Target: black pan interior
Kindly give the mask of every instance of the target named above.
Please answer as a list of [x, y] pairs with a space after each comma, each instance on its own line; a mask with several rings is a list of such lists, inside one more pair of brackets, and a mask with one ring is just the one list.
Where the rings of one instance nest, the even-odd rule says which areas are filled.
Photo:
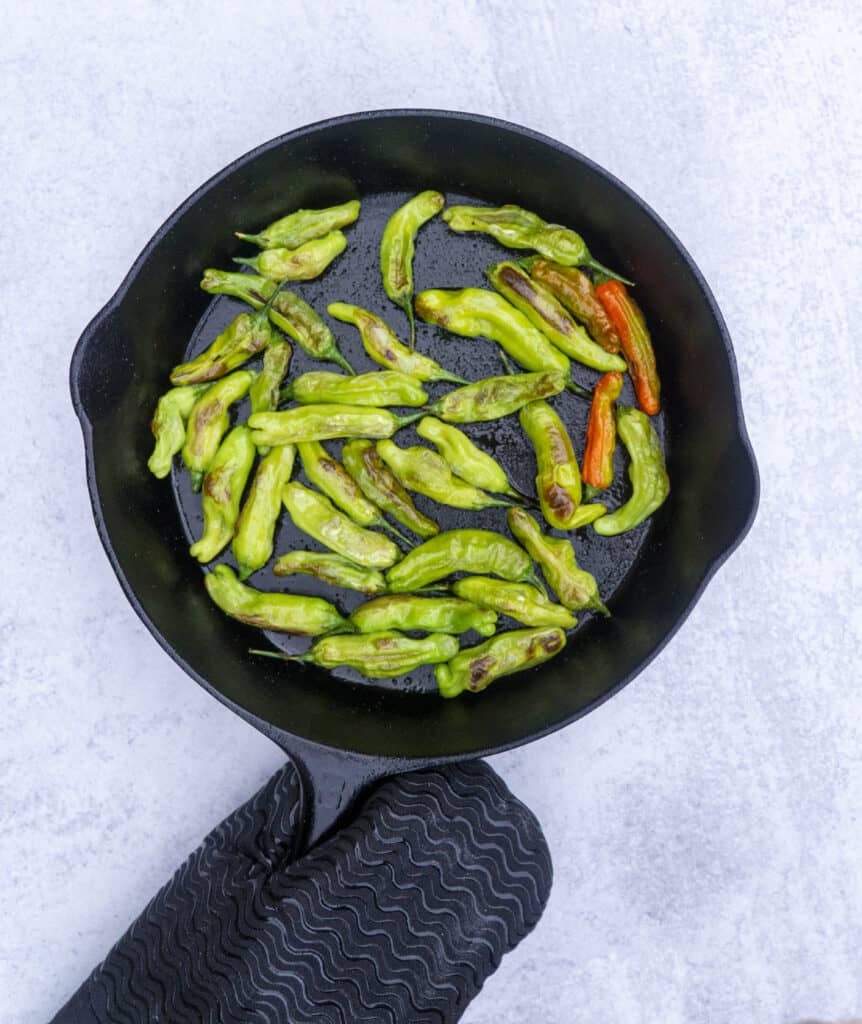
[[[695, 269], [670, 235], [634, 196], [588, 162], [550, 141], [500, 123], [445, 114], [397, 113], [341, 119], [269, 143], [212, 180], [169, 220], [142, 256], [73, 365], [73, 388], [90, 423], [91, 475], [102, 530], [121, 580], [157, 637], [183, 666], [225, 698], [281, 730], [333, 747], [392, 757], [448, 757], [500, 748], [555, 728], [593, 706], [637, 673], [679, 624], [714, 566], [743, 533], [756, 504], [756, 476], [740, 415], [732, 355], [719, 315]], [[148, 421], [171, 368], [186, 351], [198, 351], [241, 307], [228, 299], [211, 300], [196, 288], [204, 266], [230, 266], [230, 257], [249, 252], [230, 235], [234, 226], [251, 230], [298, 206], [323, 206], [357, 197], [364, 201], [360, 223], [348, 229], [349, 248], [319, 281], [295, 286], [320, 312], [334, 299], [359, 302], [384, 315], [404, 335], [404, 317], [388, 303], [377, 281], [377, 247], [382, 224], [401, 199], [424, 188], [440, 188], [454, 201], [516, 202], [583, 232], [597, 258], [636, 279], [638, 299], [651, 323], [664, 385], [666, 415], [660, 420], [673, 488], [671, 497], [649, 525], [626, 537], [608, 541], [584, 529], [575, 541], [580, 560], [595, 573], [615, 615], [610, 621], [584, 619], [563, 656], [532, 672], [499, 682], [479, 697], [443, 702], [431, 692], [431, 675], [419, 673], [404, 685], [376, 684], [251, 657], [246, 650], [263, 639], [258, 632], [231, 622], [209, 603], [187, 547], [199, 528], [198, 498], [190, 498], [184, 476], [177, 474], [174, 488], [149, 476], [145, 464], [150, 446]], [[417, 287], [481, 285], [484, 265], [507, 254], [487, 238], [451, 235], [439, 220], [423, 229], [415, 263]], [[458, 339], [423, 324], [418, 333], [419, 347], [470, 380], [497, 371], [495, 348], [487, 341]], [[470, 429], [479, 443], [498, 454], [518, 486], [529, 489], [530, 461], [515, 418]], [[502, 512], [458, 513], [427, 504], [445, 525], [502, 526]], [[333, 324], [342, 349], [358, 369], [372, 369], [353, 328]], [[556, 402], [575, 438], [582, 438], [587, 407], [568, 394]], [[251, 581], [260, 587], [318, 592], [308, 577], [279, 582], [265, 569]], [[277, 551], [302, 542], [285, 515]], [[314, 366], [296, 351], [292, 373]], [[616, 500], [625, 498], [625, 486], [619, 473]], [[342, 605], [356, 604], [355, 595], [342, 594]], [[585, 384], [598, 375], [578, 369]]]

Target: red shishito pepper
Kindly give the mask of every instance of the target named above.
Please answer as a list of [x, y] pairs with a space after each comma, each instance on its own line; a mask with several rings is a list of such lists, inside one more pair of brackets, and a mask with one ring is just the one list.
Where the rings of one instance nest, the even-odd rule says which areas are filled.
[[583, 482], [596, 489], [605, 489], [613, 482], [613, 457], [616, 444], [616, 422], [614, 412], [614, 403], [619, 397], [623, 384], [623, 375], [618, 372], [609, 372], [602, 376], [594, 387], [592, 404], [587, 427], [582, 476]]
[[639, 406], [647, 415], [656, 415], [660, 410], [660, 385], [652, 343], [642, 312], [623, 284], [619, 281], [609, 280], [596, 287], [596, 293], [612, 321], [620, 337], [622, 352], [628, 364]]

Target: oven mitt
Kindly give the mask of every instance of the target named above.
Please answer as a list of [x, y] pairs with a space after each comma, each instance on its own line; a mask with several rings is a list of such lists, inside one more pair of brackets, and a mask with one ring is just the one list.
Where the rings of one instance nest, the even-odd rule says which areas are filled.
[[546, 842], [535, 818], [486, 763], [475, 762], [396, 776], [376, 787], [352, 823], [299, 858], [297, 854], [301, 820], [299, 779], [289, 763], [256, 795], [213, 830], [152, 901], [59, 1014], [52, 1024], [431, 1024], [456, 1022], [506, 952], [514, 948], [539, 920], [550, 891], [552, 870]]

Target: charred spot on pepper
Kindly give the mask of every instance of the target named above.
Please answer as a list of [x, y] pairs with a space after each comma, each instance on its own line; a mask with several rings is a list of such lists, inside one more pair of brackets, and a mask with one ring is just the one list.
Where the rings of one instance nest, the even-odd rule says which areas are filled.
[[577, 507], [569, 494], [563, 487], [556, 483], [552, 483], [542, 489], [542, 495], [549, 508], [562, 521], [571, 517]]
[[487, 655], [476, 659], [470, 663], [468, 686], [472, 689], [479, 689], [481, 683], [485, 682], [496, 664], [496, 659], [489, 655]]

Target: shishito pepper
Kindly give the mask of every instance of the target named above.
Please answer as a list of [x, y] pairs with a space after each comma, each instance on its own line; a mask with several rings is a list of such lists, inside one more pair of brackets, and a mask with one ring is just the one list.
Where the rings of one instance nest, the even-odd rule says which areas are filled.
[[621, 349], [626, 359], [640, 408], [648, 415], [656, 415], [660, 410], [660, 383], [651, 338], [642, 312], [623, 284], [618, 281], [608, 281], [596, 287], [596, 294], [610, 317], [621, 339]]
[[237, 371], [213, 384], [198, 398], [188, 418], [185, 442], [182, 449], [183, 460], [190, 474], [193, 490], [198, 491], [205, 473], [213, 459], [229, 426], [229, 406], [244, 397], [254, 379], [252, 371]]
[[[309, 357], [338, 364], [347, 372], [352, 374], [354, 370], [340, 352], [331, 330], [311, 306], [293, 292], [282, 289], [277, 295], [269, 312], [269, 317], [273, 324], [295, 341]], [[211, 294], [229, 295], [241, 299], [257, 309], [264, 306], [277, 287], [275, 283], [262, 276], [235, 272], [226, 272], [210, 268], [205, 270], [199, 287]]]
[[356, 221], [360, 212], [360, 201], [352, 200], [342, 204], [322, 209], [300, 209], [273, 222], [257, 234], [235, 232], [236, 237], [254, 244], [263, 249], [284, 248], [295, 249], [314, 239], [323, 238], [331, 232], [344, 227]]
[[468, 383], [465, 379], [449, 372], [434, 360], [402, 344], [384, 321], [374, 314], [357, 306], [335, 301], [326, 308], [329, 315], [340, 321], [352, 324], [358, 329], [366, 352], [374, 361], [388, 369], [407, 374], [422, 382], [445, 381], [460, 384]]
[[534, 446], [537, 462], [536, 488], [542, 512], [548, 525], [560, 530], [570, 529], [581, 501], [582, 491], [579, 469], [570, 438], [559, 416], [547, 402], [533, 402], [522, 408], [519, 414], [520, 424]]
[[439, 525], [418, 510], [407, 492], [384, 463], [372, 442], [355, 438], [344, 445], [342, 451], [344, 466], [370, 501], [420, 537], [428, 538], [439, 533]]
[[413, 377], [396, 371], [378, 371], [352, 376], [326, 371], [312, 371], [295, 378], [282, 393], [282, 400], [293, 400], [302, 404], [332, 403], [355, 406], [372, 407], [400, 406], [417, 407], [424, 406], [428, 400], [427, 394]]
[[460, 634], [473, 629], [486, 637], [493, 635], [496, 626], [497, 614], [493, 610], [480, 608], [471, 602], [455, 597], [422, 597], [410, 594], [396, 594], [378, 597], [359, 606], [350, 616], [351, 621], [361, 633], [370, 633], [394, 629], [405, 631], [419, 630], [434, 633]]
[[505, 494], [518, 500], [524, 500], [524, 496], [512, 486], [501, 466], [489, 455], [477, 447], [468, 436], [456, 427], [434, 417], [426, 416], [416, 426], [417, 434], [435, 445], [450, 468], [460, 478], [473, 486], [489, 492]]
[[348, 437], [389, 437], [403, 426], [417, 419], [421, 414], [399, 417], [385, 409], [368, 407], [359, 407], [336, 404], [318, 404], [298, 407], [282, 411], [254, 414], [249, 419], [249, 426], [253, 429], [255, 443], [259, 445], [273, 445]]
[[611, 615], [600, 598], [595, 578], [589, 572], [578, 568], [573, 546], [568, 540], [549, 537], [543, 533], [534, 519], [522, 509], [512, 508], [507, 513], [507, 520], [512, 533], [540, 566], [547, 582], [565, 607], [573, 611], [586, 608], [598, 611], [605, 615]]
[[[251, 407], [251, 414], [275, 410], [278, 406], [281, 384], [287, 373], [292, 355], [292, 348], [286, 340], [280, 338], [269, 344], [264, 353], [262, 369], [257, 373], [248, 391]], [[270, 447], [265, 445], [257, 448], [261, 456], [268, 454]]]
[[607, 489], [613, 481], [613, 458], [616, 445], [616, 420], [614, 412], [614, 404], [620, 395], [623, 383], [622, 375], [616, 372], [605, 374], [594, 387], [592, 404], [587, 427], [585, 452], [583, 462], [583, 482], [595, 489]]
[[601, 371], [624, 371], [626, 367], [625, 361], [618, 356], [606, 351], [592, 340], [583, 327], [573, 321], [561, 304], [548, 289], [530, 277], [521, 267], [511, 262], [503, 262], [490, 266], [486, 272], [491, 285], [516, 308], [558, 348], [568, 356], [589, 367]]
[[341, 231], [336, 230], [321, 238], [311, 240], [294, 249], [281, 247], [263, 250], [253, 258], [234, 257], [233, 262], [251, 268], [264, 277], [274, 282], [312, 280], [320, 275], [346, 247], [346, 239]]
[[334, 506], [327, 497], [311, 490], [296, 481], [285, 485], [282, 494], [283, 501], [297, 527], [304, 532], [337, 553], [366, 568], [385, 569], [399, 560], [401, 553], [393, 542], [380, 534], [359, 526]]
[[458, 640], [449, 634], [433, 634], [417, 639], [409, 638], [395, 631], [387, 631], [355, 636], [332, 636], [316, 642], [306, 654], [292, 656], [270, 651], [254, 650], [250, 652], [283, 660], [310, 663], [325, 669], [344, 667], [354, 668], [369, 678], [392, 678], [412, 671], [425, 664], [436, 664], [451, 659], [458, 650]]
[[386, 295], [405, 312], [408, 318], [410, 330], [410, 349], [415, 345], [415, 324], [413, 308], [413, 261], [416, 235], [423, 224], [434, 217], [445, 205], [445, 197], [437, 191], [429, 190], [417, 195], [401, 206], [389, 219], [382, 235], [380, 249], [380, 265]]
[[289, 482], [293, 469], [296, 451], [293, 445], [274, 447], [259, 464], [254, 477], [250, 491], [237, 520], [232, 547], [233, 554], [238, 564], [240, 580], [244, 580], [251, 574], [264, 566], [272, 554], [275, 528], [281, 508], [283, 487]]
[[489, 574], [513, 581], [535, 581], [536, 577], [532, 561], [523, 548], [497, 533], [479, 529], [455, 529], [431, 538], [411, 551], [387, 573], [387, 584], [391, 590], [401, 592], [414, 590], [460, 571], [475, 574]]
[[558, 628], [516, 630], [500, 634], [475, 647], [460, 651], [450, 662], [436, 666], [435, 675], [441, 696], [448, 698], [457, 696], [466, 690], [476, 692], [483, 690], [492, 682], [498, 678], [534, 667], [550, 659], [564, 648], [566, 641], [565, 633]]
[[332, 586], [355, 590], [368, 596], [386, 593], [387, 589], [385, 578], [380, 571], [361, 567], [340, 555], [329, 552], [292, 551], [276, 560], [273, 569], [274, 575], [285, 576], [300, 573], [312, 576]]
[[389, 439], [377, 442], [377, 449], [382, 459], [403, 485], [410, 490], [423, 495], [441, 504], [463, 509], [474, 510], [492, 507], [508, 507], [511, 502], [490, 495], [456, 477], [441, 456], [427, 448], [418, 446], [402, 449]]
[[498, 419], [517, 411], [530, 402], [559, 394], [566, 386], [566, 378], [556, 370], [540, 373], [526, 373], [487, 378], [449, 392], [430, 406], [429, 410], [434, 416], [449, 423], [485, 422]]
[[484, 207], [453, 206], [444, 211], [443, 218], [451, 230], [458, 232], [480, 232], [490, 235], [506, 247], [514, 249], [532, 249], [548, 259], [567, 266], [578, 265], [588, 266], [613, 278], [624, 279], [594, 259], [582, 237], [572, 230], [557, 224], [549, 224], [536, 214], [512, 204], [496, 208]]
[[620, 337], [611, 319], [601, 302], [589, 277], [576, 267], [565, 267], [538, 257], [523, 261], [531, 279], [549, 292], [584, 325], [592, 338], [608, 353], [619, 353], [621, 344]]
[[208, 388], [207, 384], [174, 387], [160, 397], [151, 424], [151, 429], [155, 439], [154, 449], [148, 461], [148, 468], [158, 478], [162, 479], [169, 474], [173, 458], [182, 448], [186, 439], [186, 423], [196, 402]]
[[204, 527], [201, 538], [190, 547], [190, 554], [202, 563], [210, 562], [232, 539], [239, 514], [241, 498], [256, 455], [256, 451], [247, 426], [241, 425], [234, 428], [223, 441], [207, 469], [203, 482], [202, 506]]
[[530, 584], [504, 581], [483, 576], [470, 576], [452, 583], [451, 589], [456, 595], [482, 607], [492, 609], [531, 627], [546, 627], [553, 626], [565, 629], [575, 628], [577, 620], [568, 609], [552, 601], [540, 591]]
[[223, 612], [240, 622], [263, 629], [303, 636], [319, 636], [336, 632], [354, 632], [354, 626], [341, 615], [336, 607], [325, 599], [288, 594], [260, 592], [240, 582], [229, 565], [219, 564], [205, 578], [206, 589], [210, 597]]
[[309, 480], [339, 508], [361, 526], [387, 529], [407, 544], [406, 539], [384, 519], [379, 508], [365, 496], [359, 485], [341, 463], [331, 456], [319, 441], [299, 443], [298, 448], [305, 473]]
[[624, 505], [595, 523], [593, 529], [603, 536], [614, 536], [632, 529], [641, 523], [664, 502], [671, 490], [659, 439], [648, 417], [639, 410], [620, 405], [617, 410], [617, 427], [619, 436], [630, 456], [629, 476], [632, 484], [632, 495]]

